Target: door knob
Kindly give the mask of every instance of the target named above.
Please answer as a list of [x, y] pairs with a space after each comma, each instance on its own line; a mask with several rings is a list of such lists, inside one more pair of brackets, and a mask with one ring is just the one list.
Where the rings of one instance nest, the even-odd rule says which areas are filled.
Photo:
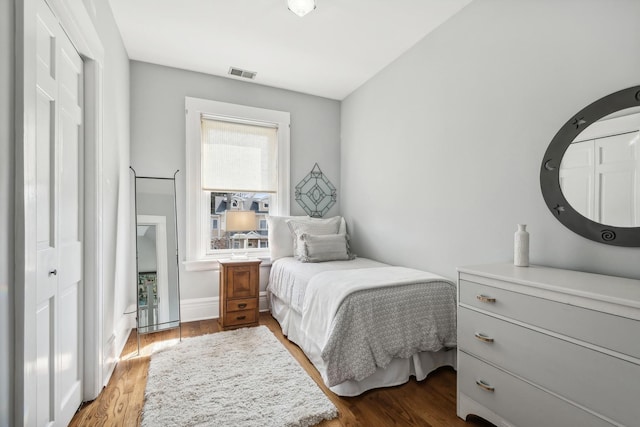
[[54, 276], [57, 275], [57, 269], [52, 269], [54, 270], [49, 271], [49, 276], [54, 275]]

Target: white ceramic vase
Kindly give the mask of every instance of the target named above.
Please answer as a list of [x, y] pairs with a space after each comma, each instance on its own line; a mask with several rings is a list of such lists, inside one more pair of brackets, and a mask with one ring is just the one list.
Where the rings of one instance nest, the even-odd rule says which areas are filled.
[[518, 224], [518, 229], [515, 233], [514, 238], [514, 265], [521, 267], [529, 267], [529, 234], [526, 230], [526, 224]]

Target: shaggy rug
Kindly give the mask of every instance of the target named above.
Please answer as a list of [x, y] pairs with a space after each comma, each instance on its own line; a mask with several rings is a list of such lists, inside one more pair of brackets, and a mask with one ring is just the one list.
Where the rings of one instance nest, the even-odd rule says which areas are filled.
[[266, 326], [260, 326], [184, 339], [173, 347], [161, 350], [151, 356], [141, 425], [145, 427], [168, 426], [254, 426], [258, 427], [309, 426], [337, 416], [337, 409], [328, 398]]

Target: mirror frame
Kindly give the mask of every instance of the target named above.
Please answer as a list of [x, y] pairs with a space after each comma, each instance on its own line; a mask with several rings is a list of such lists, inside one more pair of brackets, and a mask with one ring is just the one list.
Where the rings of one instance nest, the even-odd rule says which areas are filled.
[[640, 227], [618, 227], [598, 223], [585, 217], [574, 209], [565, 198], [560, 187], [559, 172], [561, 161], [566, 150], [579, 134], [591, 124], [612, 113], [632, 107], [640, 106], [640, 86], [635, 86], [608, 95], [592, 103], [570, 118], [561, 128], [554, 137], [545, 152], [540, 171], [540, 184], [545, 203], [555, 218], [572, 231], [590, 240], [611, 245], [627, 247], [640, 247]]
[[[129, 168], [133, 175], [133, 196], [134, 200], [133, 207], [133, 213], [135, 220], [136, 239], [135, 252], [136, 277], [135, 286], [136, 314], [136, 322], [138, 354], [140, 354], [140, 335], [174, 329], [179, 329], [179, 340], [182, 340], [181, 294], [180, 289], [179, 241], [178, 235], [177, 198], [177, 193], [176, 178], [179, 171], [177, 169], [172, 177], [138, 176], [134, 168], [130, 166]], [[172, 181], [173, 191], [173, 204], [175, 243], [175, 251], [177, 300], [178, 318], [174, 320], [170, 320], [166, 322], [159, 322], [141, 327], [140, 322], [138, 292], [138, 277], [140, 273], [138, 263], [139, 259], [138, 255], [137, 228], [139, 224], [139, 218], [150, 215], [142, 214], [138, 215], [138, 179], [150, 179], [166, 181]], [[167, 267], [174, 255], [167, 253]], [[151, 326], [166, 326], [160, 329], [156, 328], [151, 330]], [[146, 328], [143, 332], [140, 328]], [[165, 229], [165, 235], [168, 230]]]

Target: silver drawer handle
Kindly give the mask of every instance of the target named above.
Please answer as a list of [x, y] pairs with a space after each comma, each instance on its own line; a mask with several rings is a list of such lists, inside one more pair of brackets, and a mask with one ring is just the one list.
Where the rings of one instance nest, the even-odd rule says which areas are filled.
[[489, 392], [493, 392], [495, 391], [495, 387], [492, 386], [483, 380], [476, 380], [476, 382], [477, 386], [478, 386], [484, 390]]
[[476, 296], [477, 300], [478, 300], [485, 303], [495, 303], [496, 301], [496, 299], [495, 298], [480, 294]]
[[482, 333], [478, 332], [477, 331], [474, 335], [476, 339], [488, 343], [492, 343], [494, 342], [494, 338], [492, 338]]

